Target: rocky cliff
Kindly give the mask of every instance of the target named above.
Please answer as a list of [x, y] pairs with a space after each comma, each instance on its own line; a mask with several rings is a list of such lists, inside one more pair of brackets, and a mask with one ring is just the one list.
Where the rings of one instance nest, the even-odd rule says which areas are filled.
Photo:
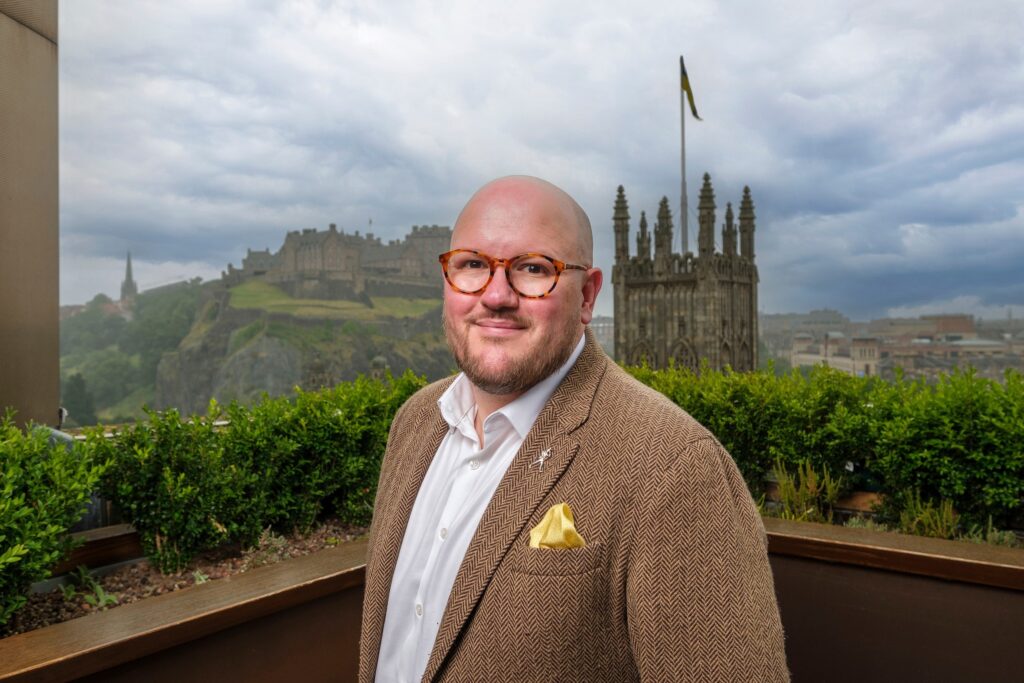
[[291, 393], [296, 386], [311, 391], [385, 368], [398, 375], [407, 369], [433, 380], [450, 374], [456, 366], [444, 342], [440, 305], [419, 317], [393, 317], [381, 315], [368, 319], [364, 313], [358, 319], [322, 318], [231, 306], [228, 290], [209, 291], [191, 331], [174, 352], [163, 355], [157, 370], [155, 408], [176, 408], [184, 414], [205, 412], [211, 397], [224, 404], [233, 400], [247, 403], [258, 399], [263, 393], [278, 395]]

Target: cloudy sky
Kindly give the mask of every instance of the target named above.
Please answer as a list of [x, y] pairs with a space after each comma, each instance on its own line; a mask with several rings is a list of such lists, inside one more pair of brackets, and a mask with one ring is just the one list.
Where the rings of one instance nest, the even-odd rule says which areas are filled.
[[[1024, 315], [1024, 5], [1014, 0], [803, 1], [571, 2], [360, 2], [240, 0], [61, 0], [61, 303], [82, 303], [99, 291], [117, 295], [126, 249], [133, 252], [136, 278], [142, 289], [190, 277], [214, 278], [249, 247], [277, 249], [286, 230], [337, 225], [390, 238], [402, 237], [413, 224], [451, 224], [468, 195], [492, 177], [513, 173], [537, 174], [563, 187], [579, 200], [595, 224], [596, 263], [610, 273], [613, 250], [611, 217], [616, 185], [624, 184], [635, 222], [642, 208], [653, 214], [663, 194], [678, 208], [680, 191], [678, 55], [684, 54], [703, 122], [687, 120], [688, 183], [692, 210], [704, 171], [712, 175], [720, 211], [750, 185], [756, 207], [761, 309], [770, 313], [834, 307], [858, 319], [948, 311], [996, 317]], [[598, 309], [611, 313], [610, 281]]]

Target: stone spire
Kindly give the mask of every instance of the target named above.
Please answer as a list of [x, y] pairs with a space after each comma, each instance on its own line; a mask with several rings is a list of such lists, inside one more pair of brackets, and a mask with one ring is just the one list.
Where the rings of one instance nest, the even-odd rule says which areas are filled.
[[725, 222], [723, 226], [722, 235], [723, 253], [728, 256], [735, 256], [737, 253], [737, 234], [731, 202], [728, 202], [725, 217]]
[[752, 261], [755, 259], [754, 244], [755, 220], [754, 206], [751, 197], [749, 186], [745, 186], [743, 192], [743, 196], [741, 201], [739, 215], [740, 249], [741, 256], [745, 257]]
[[655, 258], [667, 259], [671, 254], [673, 231], [673, 225], [671, 212], [667, 197], [663, 197], [659, 205], [658, 217], [655, 228]]
[[648, 231], [648, 226], [645, 211], [641, 211], [639, 230], [637, 237], [637, 257], [641, 260], [650, 260], [651, 256], [650, 249], [650, 235]]
[[663, 197], [659, 206], [658, 218], [655, 229], [655, 246], [654, 269], [656, 275], [663, 275], [669, 271], [671, 258], [673, 233], [672, 215], [667, 197]]
[[623, 186], [619, 185], [614, 206], [613, 221], [615, 237], [615, 263], [624, 263], [628, 261], [629, 255], [628, 239], [629, 235], [629, 219], [628, 204], [625, 195]]
[[703, 184], [700, 192], [698, 210], [699, 233], [698, 240], [699, 258], [708, 258], [714, 253], [715, 207], [714, 194], [709, 173], [704, 173]]
[[133, 278], [131, 256], [130, 251], [127, 251], [127, 257], [125, 278], [121, 285], [121, 295], [120, 299], [123, 304], [134, 300], [138, 293], [137, 285]]

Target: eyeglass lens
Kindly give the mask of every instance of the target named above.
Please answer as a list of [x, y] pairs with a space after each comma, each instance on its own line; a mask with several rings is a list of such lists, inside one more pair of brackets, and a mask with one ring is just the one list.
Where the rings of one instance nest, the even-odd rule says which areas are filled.
[[[549, 292], [558, 278], [558, 270], [550, 260], [541, 256], [526, 255], [515, 258], [510, 264], [508, 270], [510, 286], [524, 296], [538, 296]], [[491, 274], [489, 263], [485, 256], [469, 252], [457, 252], [448, 260], [448, 277], [454, 286], [466, 292], [474, 292], [484, 288]]]

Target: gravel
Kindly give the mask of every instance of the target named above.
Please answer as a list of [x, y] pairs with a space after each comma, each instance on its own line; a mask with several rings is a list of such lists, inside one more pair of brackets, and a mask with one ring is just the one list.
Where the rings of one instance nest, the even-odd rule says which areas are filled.
[[257, 567], [308, 554], [362, 537], [367, 532], [366, 528], [343, 525], [335, 520], [328, 520], [310, 533], [281, 536], [265, 531], [254, 548], [242, 551], [237, 546], [222, 548], [199, 557], [181, 572], [163, 575], [146, 560], [120, 566], [109, 573], [97, 572], [85, 578], [67, 575], [62, 586], [50, 591], [30, 595], [28, 603], [0, 628], [0, 637], [18, 634], [134, 602], [153, 596], [185, 589], [197, 584], [241, 573]]

